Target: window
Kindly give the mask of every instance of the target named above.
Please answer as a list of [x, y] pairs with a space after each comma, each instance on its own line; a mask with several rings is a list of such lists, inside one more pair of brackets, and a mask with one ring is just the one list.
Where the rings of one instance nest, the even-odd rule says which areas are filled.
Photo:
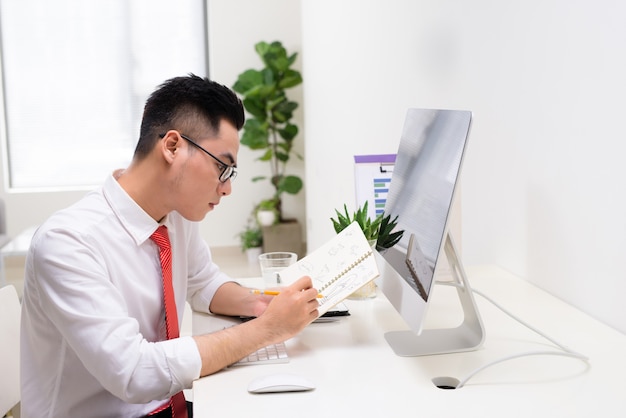
[[192, 73], [202, 76], [207, 75], [206, 52], [206, 14], [203, 0], [172, 1], [168, 0], [0, 0], [0, 20], [4, 118], [3, 134], [5, 175], [11, 190], [56, 189], [81, 188], [101, 184], [108, 173], [129, 163], [138, 137], [143, 104], [154, 88], [168, 78]]

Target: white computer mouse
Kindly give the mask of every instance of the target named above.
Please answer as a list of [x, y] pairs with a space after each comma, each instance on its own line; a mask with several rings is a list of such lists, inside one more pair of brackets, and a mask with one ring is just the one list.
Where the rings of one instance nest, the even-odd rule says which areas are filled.
[[315, 384], [307, 378], [299, 375], [284, 373], [274, 374], [258, 377], [251, 381], [248, 386], [248, 391], [251, 393], [269, 393], [286, 392], [309, 391], [315, 389]]

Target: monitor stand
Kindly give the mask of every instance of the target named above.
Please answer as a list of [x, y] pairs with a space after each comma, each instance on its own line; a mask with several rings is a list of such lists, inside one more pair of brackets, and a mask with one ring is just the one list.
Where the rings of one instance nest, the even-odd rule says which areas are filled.
[[444, 248], [454, 281], [463, 312], [464, 320], [460, 325], [454, 328], [430, 329], [423, 330], [419, 335], [412, 331], [392, 331], [385, 334], [385, 338], [396, 354], [400, 356], [416, 356], [440, 354], [469, 351], [477, 349], [482, 345], [485, 334], [484, 329], [469, 283], [457, 254], [455, 246], [448, 232]]

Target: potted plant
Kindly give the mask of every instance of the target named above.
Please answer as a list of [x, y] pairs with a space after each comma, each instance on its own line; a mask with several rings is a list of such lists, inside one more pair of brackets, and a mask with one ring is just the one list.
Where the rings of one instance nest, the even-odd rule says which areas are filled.
[[255, 263], [258, 261], [258, 257], [261, 253], [263, 240], [261, 228], [257, 225], [249, 222], [239, 234], [240, 243], [242, 252], [245, 252], [250, 263]]
[[[302, 189], [303, 183], [301, 177], [286, 174], [286, 166], [293, 154], [302, 159], [293, 149], [293, 142], [298, 133], [298, 127], [293, 121], [293, 113], [299, 104], [287, 97], [286, 90], [302, 83], [302, 78], [300, 72], [292, 68], [298, 53], [289, 54], [280, 42], [276, 41], [271, 43], [260, 42], [255, 45], [255, 49], [265, 66], [259, 70], [249, 69], [240, 74], [232, 89], [243, 97], [243, 104], [248, 115], [243, 128], [241, 144], [261, 153], [259, 160], [269, 162], [269, 181], [275, 190], [272, 197], [280, 222], [283, 222], [281, 197], [283, 193], [296, 194]], [[253, 177], [253, 181], [266, 180], [268, 176], [262, 175]]]
[[336, 209], [337, 220], [331, 218], [335, 231], [338, 233], [355, 221], [358, 223], [366, 238], [375, 249], [382, 252], [396, 244], [402, 238], [403, 230], [393, 232], [397, 224], [397, 216], [393, 219], [388, 215], [381, 214], [372, 220], [368, 214], [368, 201], [364, 201], [366, 202], [352, 214], [349, 213], [346, 205], [344, 203], [344, 209], [343, 214]]
[[[330, 218], [332, 222], [335, 232], [339, 233], [349, 225], [356, 221], [359, 225], [370, 245], [378, 251], [382, 252], [396, 244], [402, 237], [404, 230], [394, 231], [397, 224], [397, 216], [393, 219], [388, 215], [381, 214], [372, 220], [368, 214], [368, 201], [364, 201], [366, 202], [350, 215], [346, 205], [344, 204], [343, 213], [335, 210], [338, 219]], [[349, 299], [364, 299], [371, 298], [376, 296], [376, 286], [373, 280], [366, 285], [351, 294]]]
[[274, 199], [265, 199], [258, 204], [255, 209], [256, 219], [261, 226], [270, 226], [276, 224], [279, 220], [279, 216], [277, 208], [277, 201]]

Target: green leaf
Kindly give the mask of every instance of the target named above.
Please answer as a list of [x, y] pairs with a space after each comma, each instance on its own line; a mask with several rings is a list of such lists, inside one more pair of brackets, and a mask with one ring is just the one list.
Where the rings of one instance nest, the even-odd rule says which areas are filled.
[[287, 154], [289, 153], [292, 147], [292, 142], [290, 141], [284, 141], [276, 144], [277, 147], [282, 150]]
[[276, 41], [271, 44], [269, 50], [265, 55], [265, 59], [268, 65], [269, 66], [274, 69], [278, 72], [283, 72], [288, 69], [291, 64], [287, 56], [286, 50], [281, 43]]
[[333, 224], [333, 227], [336, 233], [338, 233], [342, 231], [343, 229], [341, 224], [333, 219], [334, 218], [330, 218]]
[[275, 94], [274, 96], [267, 100], [266, 105], [266, 110], [270, 111], [270, 112], [277, 108], [281, 103], [286, 101], [287, 100], [284, 94]]
[[276, 150], [276, 152], [274, 154], [279, 161], [284, 162], [288, 161], [289, 157], [289, 155], [283, 152]]
[[402, 237], [404, 232], [403, 230], [392, 232], [397, 225], [398, 215], [392, 221], [390, 215], [383, 216], [384, 214], [379, 217], [382, 218], [378, 237], [376, 245], [376, 249], [382, 250], [388, 248], [390, 248], [399, 242]]
[[289, 121], [293, 116], [293, 111], [298, 107], [298, 103], [287, 101], [282, 101], [276, 106], [271, 111], [273, 120], [278, 123], [283, 123]]
[[267, 119], [267, 115], [264, 102], [254, 97], [248, 97], [243, 100], [243, 104], [246, 111], [256, 118], [261, 122], [263, 122]]
[[353, 222], [357, 222], [364, 234], [367, 240], [376, 240], [379, 235], [379, 233], [383, 220], [382, 216], [377, 216], [372, 220], [368, 214], [368, 202], [366, 201], [362, 206], [358, 208], [354, 213], [350, 214], [345, 203], [343, 207], [345, 213], [341, 213], [335, 208], [335, 212], [337, 216], [337, 220], [331, 217], [331, 221], [336, 232], [339, 232]]
[[262, 57], [265, 53], [269, 50], [270, 46], [267, 42], [261, 41], [256, 44], [255, 45], [255, 49], [258, 55]]
[[273, 153], [273, 152], [271, 148], [267, 148], [265, 152], [262, 156], [258, 158], [258, 160], [263, 161], [268, 161], [272, 159]]
[[347, 209], [347, 207], [344, 203], [344, 207], [345, 215], [341, 213], [336, 209], [335, 210], [337, 216], [337, 220], [333, 219], [332, 217], [330, 218], [333, 224], [334, 229], [338, 233], [340, 232], [348, 226], [351, 222], [350, 216]]
[[285, 192], [291, 194], [296, 194], [302, 189], [303, 185], [301, 178], [293, 175], [283, 176], [278, 185], [279, 192]]
[[262, 83], [263, 77], [262, 72], [254, 69], [248, 69], [239, 75], [237, 80], [233, 86], [233, 90], [243, 95], [247, 95], [250, 90]]
[[244, 128], [244, 132], [241, 137], [240, 143], [253, 149], [265, 149], [268, 145], [269, 134], [267, 130], [266, 125], [261, 123], [255, 119], [248, 119], [245, 123]]
[[290, 66], [294, 63], [297, 58], [298, 54], [299, 53], [295, 52], [288, 58], [289, 62], [289, 66]]
[[291, 115], [296, 108], [299, 107], [297, 103], [292, 101], [284, 100], [279, 103], [274, 109], [283, 113]]
[[269, 96], [275, 89], [275, 85], [277, 81], [276, 78], [275, 74], [270, 68], [266, 68], [261, 71], [263, 83], [264, 84], [266, 88], [264, 92], [264, 96]]
[[278, 87], [282, 89], [286, 89], [294, 87], [302, 83], [302, 78], [301, 73], [296, 70], [290, 69], [285, 71], [283, 75], [278, 82]]
[[280, 136], [285, 140], [291, 142], [297, 135], [299, 130], [297, 126], [293, 124], [289, 123], [287, 123], [284, 128], [278, 130]]

